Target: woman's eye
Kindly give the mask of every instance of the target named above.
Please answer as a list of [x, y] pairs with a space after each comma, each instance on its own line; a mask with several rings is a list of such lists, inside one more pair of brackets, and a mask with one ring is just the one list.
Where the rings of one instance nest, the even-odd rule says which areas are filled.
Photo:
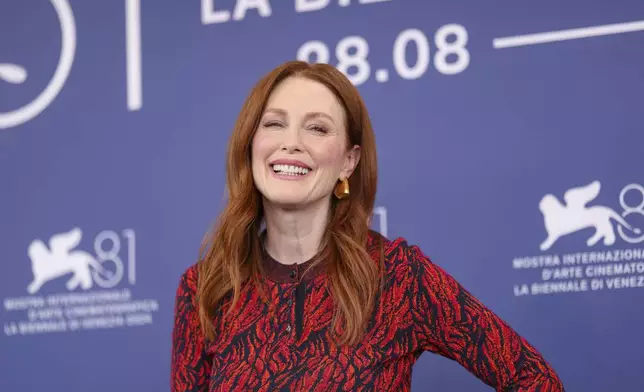
[[263, 126], [267, 128], [276, 127], [282, 125], [279, 122], [275, 121], [268, 121], [263, 124]]
[[326, 128], [321, 126], [315, 125], [313, 125], [309, 128], [312, 130], [319, 133], [326, 133], [328, 132]]

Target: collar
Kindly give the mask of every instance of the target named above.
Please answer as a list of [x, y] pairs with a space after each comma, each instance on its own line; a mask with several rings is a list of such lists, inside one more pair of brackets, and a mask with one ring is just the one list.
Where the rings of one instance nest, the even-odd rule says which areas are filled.
[[283, 264], [271, 257], [262, 245], [262, 255], [261, 259], [264, 275], [271, 280], [278, 283], [297, 283], [303, 280], [308, 281], [324, 272], [326, 264], [325, 261], [320, 259], [320, 254], [314, 256], [308, 260], [301, 263], [291, 264]]
[[[265, 231], [260, 232], [261, 254], [261, 260], [263, 272], [266, 277], [271, 280], [278, 283], [297, 283], [302, 280], [307, 281], [311, 280], [326, 271], [327, 260], [323, 259], [321, 252], [310, 259], [298, 264], [292, 264], [290, 265], [281, 263], [270, 256], [263, 246]], [[366, 247], [369, 252], [376, 251], [376, 254], [382, 251], [381, 246], [388, 242], [387, 238], [376, 232], [369, 230]]]

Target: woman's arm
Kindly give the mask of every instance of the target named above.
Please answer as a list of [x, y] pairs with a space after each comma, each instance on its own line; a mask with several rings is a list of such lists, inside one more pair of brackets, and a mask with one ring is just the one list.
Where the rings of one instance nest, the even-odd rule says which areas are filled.
[[565, 388], [555, 372], [538, 351], [508, 325], [466, 290], [452, 277], [426, 257], [418, 247], [414, 246], [408, 251], [412, 267], [412, 316], [418, 343], [422, 349], [436, 353], [456, 361], [477, 377], [500, 392], [563, 392]]
[[194, 265], [182, 275], [176, 293], [174, 316], [174, 324], [172, 334], [171, 381], [171, 392], [207, 392], [211, 368], [211, 362], [205, 351], [204, 337], [199, 322], [195, 299], [197, 276], [196, 268]]

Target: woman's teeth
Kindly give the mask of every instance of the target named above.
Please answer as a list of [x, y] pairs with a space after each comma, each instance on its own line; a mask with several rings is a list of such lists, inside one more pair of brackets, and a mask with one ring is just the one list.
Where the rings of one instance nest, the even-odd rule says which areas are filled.
[[277, 164], [272, 166], [272, 168], [275, 173], [291, 175], [304, 175], [308, 173], [309, 169], [297, 166], [289, 165]]

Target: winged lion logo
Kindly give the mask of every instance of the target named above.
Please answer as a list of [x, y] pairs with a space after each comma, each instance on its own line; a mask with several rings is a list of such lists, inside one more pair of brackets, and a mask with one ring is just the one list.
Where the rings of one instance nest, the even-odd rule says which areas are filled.
[[30, 294], [36, 293], [46, 282], [71, 273], [72, 277], [67, 281], [66, 286], [69, 291], [74, 290], [79, 286], [85, 290], [90, 289], [93, 284], [91, 268], [104, 275], [110, 276], [111, 272], [104, 269], [100, 263], [88, 252], [81, 250], [72, 250], [80, 243], [82, 232], [78, 227], [67, 232], [53, 235], [50, 240], [48, 249], [42, 240], [33, 240], [29, 246], [28, 251], [31, 262], [33, 281], [28, 285], [27, 290]]
[[611, 208], [599, 205], [595, 206], [586, 206], [599, 195], [601, 185], [599, 181], [594, 181], [587, 185], [570, 189], [564, 193], [565, 206], [555, 195], [548, 194], [543, 197], [539, 204], [539, 208], [543, 215], [547, 238], [539, 245], [542, 251], [548, 250], [557, 240], [566, 235], [588, 228], [594, 228], [595, 232], [587, 241], [587, 246], [592, 246], [603, 240], [604, 245], [610, 246], [614, 244], [616, 239], [615, 230], [611, 221], [613, 221], [637, 234], [641, 233], [640, 229], [632, 227], [624, 218]]

